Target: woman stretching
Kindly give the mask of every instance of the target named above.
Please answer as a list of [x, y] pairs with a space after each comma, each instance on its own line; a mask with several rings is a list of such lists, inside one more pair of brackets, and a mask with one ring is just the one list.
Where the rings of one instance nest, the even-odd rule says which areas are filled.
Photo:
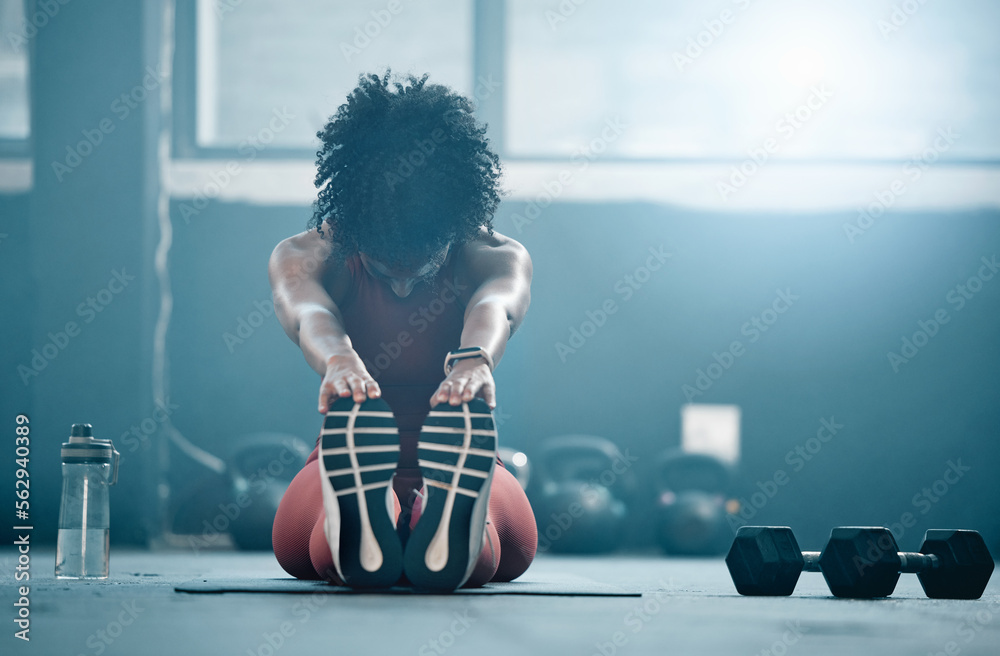
[[285, 493], [274, 520], [272, 540], [276, 558], [286, 571], [297, 578], [327, 580], [356, 587], [384, 587], [407, 581], [420, 588], [444, 590], [514, 579], [525, 571], [536, 553], [537, 533], [532, 511], [519, 484], [496, 458], [496, 431], [491, 412], [496, 405], [493, 372], [530, 305], [531, 258], [521, 244], [492, 230], [492, 216], [501, 198], [499, 157], [493, 153], [468, 99], [441, 85], [426, 84], [427, 76], [390, 83], [390, 73], [364, 77], [320, 133], [316, 181], [319, 192], [309, 230], [279, 242], [270, 259], [269, 270], [276, 314], [287, 334], [300, 347], [309, 365], [321, 376], [317, 410], [326, 417], [316, 447]]

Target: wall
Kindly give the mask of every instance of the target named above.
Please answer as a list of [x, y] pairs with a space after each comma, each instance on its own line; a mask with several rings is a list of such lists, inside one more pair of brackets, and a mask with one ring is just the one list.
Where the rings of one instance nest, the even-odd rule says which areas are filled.
[[[1000, 227], [995, 213], [894, 214], [849, 241], [842, 226], [853, 215], [730, 216], [639, 204], [553, 205], [531, 223], [522, 222], [524, 206], [507, 202], [496, 220], [497, 229], [522, 241], [533, 255], [534, 269], [532, 308], [497, 372], [503, 443], [527, 450], [546, 436], [579, 432], [608, 436], [642, 458], [635, 471], [645, 481], [650, 457], [679, 443], [679, 408], [687, 399], [683, 390], [736, 340], [744, 347], [728, 369], [693, 401], [739, 404], [743, 411], [742, 497], [761, 506], [749, 522], [795, 526], [804, 544], [819, 546], [833, 524], [893, 524], [911, 512], [913, 524], [902, 529], [902, 546], [916, 548], [924, 529], [942, 525], [979, 528], [996, 546], [1000, 531], [995, 472], [1000, 468], [998, 342], [1000, 335], [1000, 283], [989, 281], [960, 308], [948, 295], [1000, 251]], [[292, 433], [312, 443], [319, 424], [314, 407], [318, 380], [271, 316], [241, 343], [226, 344], [224, 337], [270, 300], [265, 261], [277, 241], [304, 228], [309, 208], [212, 204], [185, 224], [176, 201], [173, 211], [176, 230], [172, 265], [176, 305], [170, 340], [175, 422], [188, 436], [220, 453], [242, 434], [264, 430]], [[941, 308], [949, 319], [910, 361], [893, 367], [886, 357]], [[610, 299], [617, 311], [575, 352], [559, 354], [556, 347]], [[627, 298], [622, 282], [662, 246], [671, 257]], [[794, 295], [791, 305], [764, 333], [743, 326], [772, 306], [779, 293]], [[938, 500], [933, 488], [951, 463], [971, 468]], [[789, 479], [766, 504], [750, 497], [781, 469]], [[811, 441], [825, 420], [841, 426], [829, 441]]]

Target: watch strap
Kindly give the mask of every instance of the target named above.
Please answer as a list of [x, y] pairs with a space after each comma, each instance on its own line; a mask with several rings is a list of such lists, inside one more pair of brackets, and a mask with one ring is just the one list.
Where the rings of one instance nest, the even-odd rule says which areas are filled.
[[448, 353], [445, 359], [444, 367], [445, 375], [449, 375], [453, 369], [454, 363], [460, 360], [470, 359], [480, 357], [484, 359], [491, 372], [493, 371], [494, 365], [492, 358], [487, 351], [480, 347], [468, 347], [455, 350]]

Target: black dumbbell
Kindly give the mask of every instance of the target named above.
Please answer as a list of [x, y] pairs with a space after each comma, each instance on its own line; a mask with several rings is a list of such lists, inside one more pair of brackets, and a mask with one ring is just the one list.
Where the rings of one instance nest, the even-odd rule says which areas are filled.
[[746, 595], [790, 595], [802, 571], [822, 572], [834, 596], [853, 598], [885, 597], [891, 594], [901, 573], [916, 573], [927, 595], [932, 598], [977, 599], [982, 595], [994, 568], [993, 560], [979, 532], [963, 530], [928, 530], [919, 553], [900, 553], [890, 530], [878, 527], [846, 527], [834, 529], [823, 552], [801, 552], [789, 527], [741, 527], [725, 561], [739, 593]]
[[994, 569], [994, 561], [981, 535], [977, 531], [933, 529], [926, 531], [919, 553], [900, 552], [892, 533], [886, 528], [849, 527], [833, 529], [830, 539], [819, 560], [819, 566], [833, 594], [840, 597], [883, 597], [891, 594], [901, 573], [916, 573], [927, 597], [946, 599], [977, 599], [981, 597]]

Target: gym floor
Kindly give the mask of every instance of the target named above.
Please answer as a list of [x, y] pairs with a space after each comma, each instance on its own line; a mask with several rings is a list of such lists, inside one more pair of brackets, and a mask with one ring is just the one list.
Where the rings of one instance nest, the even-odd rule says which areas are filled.
[[[750, 598], [737, 595], [722, 559], [672, 559], [650, 556], [576, 558], [541, 555], [523, 578], [540, 581], [580, 577], [642, 596], [575, 596], [224, 593], [194, 594], [175, 592], [174, 586], [193, 579], [261, 579], [286, 577], [270, 553], [113, 552], [111, 578], [104, 583], [56, 582], [52, 575], [53, 552], [36, 548], [31, 554], [30, 644], [14, 638], [9, 618], [2, 653], [172, 655], [180, 653], [223, 655], [328, 654], [598, 654], [820, 654], [995, 655], [1000, 652], [1000, 577], [994, 577], [980, 601], [947, 601], [926, 599], [914, 575], [903, 575], [893, 596], [882, 600], [841, 600], [830, 596], [820, 575], [804, 573], [793, 596], [788, 598]], [[17, 552], [3, 549], [3, 599], [9, 615], [18, 590], [12, 577]]]

